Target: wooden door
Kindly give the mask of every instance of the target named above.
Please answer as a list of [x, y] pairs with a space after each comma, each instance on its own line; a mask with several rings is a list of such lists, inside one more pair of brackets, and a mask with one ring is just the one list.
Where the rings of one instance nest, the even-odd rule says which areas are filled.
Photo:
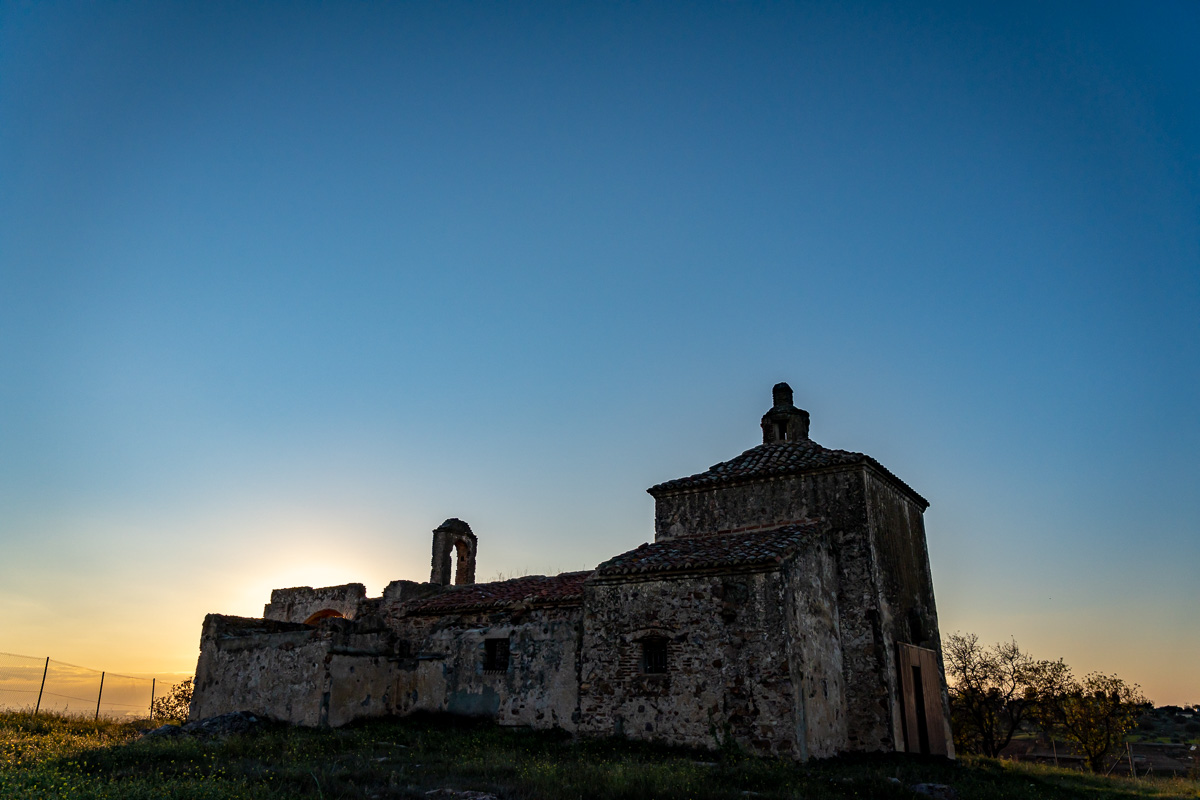
[[950, 755], [946, 734], [947, 729], [944, 717], [942, 699], [942, 682], [936, 651], [899, 642], [897, 660], [901, 691], [901, 718], [904, 737], [904, 752], [940, 755]]

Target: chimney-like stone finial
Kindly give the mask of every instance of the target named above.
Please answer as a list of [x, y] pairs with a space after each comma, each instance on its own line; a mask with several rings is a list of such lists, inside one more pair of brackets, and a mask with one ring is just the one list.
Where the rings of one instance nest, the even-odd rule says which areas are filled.
[[794, 406], [792, 388], [785, 382], [780, 382], [772, 388], [773, 406], [762, 418], [763, 444], [807, 440], [809, 432], [809, 412]]
[[780, 382], [775, 385], [772, 390], [774, 408], [784, 408], [793, 406], [793, 392], [790, 386], [785, 382]]

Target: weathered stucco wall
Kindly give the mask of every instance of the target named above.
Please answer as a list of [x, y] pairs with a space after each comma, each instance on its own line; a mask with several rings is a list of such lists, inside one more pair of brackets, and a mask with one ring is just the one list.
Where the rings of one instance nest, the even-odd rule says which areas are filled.
[[823, 536], [810, 541], [789, 559], [783, 570], [785, 584], [789, 666], [793, 689], [799, 758], [831, 756], [845, 749], [848, 739], [845, 693], [837, 589], [838, 577], [836, 560], [828, 536]]
[[[395, 659], [389, 655], [352, 652], [340, 651], [335, 642], [325, 662], [324, 686], [321, 724], [338, 727], [356, 719], [383, 716], [393, 713], [393, 701], [397, 675]], [[365, 644], [357, 641], [355, 645]]]
[[813, 497], [802, 490], [803, 478], [794, 476], [762, 480], [712, 489], [689, 489], [658, 494], [655, 506], [655, 540], [684, 536], [712, 535], [748, 529], [777, 527], [816, 516], [811, 512]]
[[317, 638], [315, 628], [298, 624], [270, 622], [211, 614], [205, 618], [190, 714], [193, 720], [236, 711], [249, 711], [270, 718], [301, 725], [318, 725], [320, 718], [320, 694], [314, 690], [319, 686], [328, 643]]
[[733, 530], [782, 525], [799, 519], [820, 517], [828, 526], [832, 553], [837, 569], [838, 626], [844, 669], [842, 687], [845, 696], [847, 741], [850, 750], [894, 750], [898, 702], [893, 662], [881, 615], [880, 577], [867, 504], [867, 466], [855, 465], [795, 476], [778, 477], [717, 488], [684, 490], [660, 495], [656, 503], [656, 530], [658, 537], [713, 534]]
[[345, 585], [319, 588], [299, 587], [272, 590], [271, 602], [264, 607], [264, 619], [298, 623], [302, 623], [318, 612], [333, 611], [348, 619], [352, 619], [356, 616], [359, 605], [366, 597], [366, 590], [364, 584], [355, 583]]
[[[778, 571], [726, 573], [661, 577], [648, 580], [631, 577], [588, 581], [585, 590], [582, 678], [580, 686], [581, 730], [602, 735], [618, 734], [690, 746], [715, 747], [728, 737], [753, 752], [799, 756], [794, 715], [795, 700], [786, 648], [784, 586]], [[646, 674], [642, 664], [642, 639], [659, 636], [667, 639], [667, 670], [662, 674]]]
[[[581, 611], [578, 605], [427, 617], [408, 617], [399, 621], [401, 639], [412, 643], [411, 657], [402, 660], [399, 665], [395, 712], [402, 714], [423, 710], [495, 718], [500, 724], [572, 730], [576, 727], [578, 700], [578, 669]], [[505, 671], [484, 670], [487, 639], [508, 639], [509, 664]]]
[[882, 592], [894, 619], [894, 635], [901, 641], [933, 649], [938, 649], [937, 618], [921, 508], [908, 497], [872, 473], [868, 473], [866, 483], [870, 523], [879, 559]]
[[[868, 471], [866, 484], [870, 522], [879, 565], [880, 603], [889, 675], [896, 676], [897, 662], [896, 643], [901, 642], [931, 649], [937, 653], [946, 741], [953, 754], [949, 723], [949, 704], [942, 659], [940, 635], [923, 519], [923, 508], [889, 482]], [[897, 676], [895, 682], [894, 736], [898, 749], [903, 749], [900, 702], [901, 684]]]
[[353, 623], [334, 619], [316, 626], [209, 614], [204, 622], [190, 718], [198, 719], [236, 711], [249, 711], [264, 717], [303, 726], [340, 725], [356, 718], [383, 715], [391, 710], [391, 688], [395, 681], [391, 636], [385, 632], [353, 633]]

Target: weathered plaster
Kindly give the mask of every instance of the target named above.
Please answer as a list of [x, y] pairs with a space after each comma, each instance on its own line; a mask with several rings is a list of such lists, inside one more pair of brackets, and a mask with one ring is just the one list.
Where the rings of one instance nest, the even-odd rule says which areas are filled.
[[353, 619], [357, 613], [359, 605], [366, 597], [365, 585], [358, 583], [319, 588], [301, 587], [273, 590], [271, 594], [271, 602], [264, 607], [264, 619], [298, 623], [303, 623], [319, 612], [331, 611], [347, 619]]
[[[794, 700], [786, 646], [783, 585], [778, 571], [700, 575], [680, 575], [651, 579], [594, 580], [586, 587], [583, 648], [584, 656], [580, 689], [582, 728], [591, 733], [649, 739], [690, 746], [716, 747], [729, 738], [751, 751], [798, 757], [793, 716]], [[644, 674], [641, 669], [641, 639], [658, 636], [668, 641], [668, 671], [663, 674]]]

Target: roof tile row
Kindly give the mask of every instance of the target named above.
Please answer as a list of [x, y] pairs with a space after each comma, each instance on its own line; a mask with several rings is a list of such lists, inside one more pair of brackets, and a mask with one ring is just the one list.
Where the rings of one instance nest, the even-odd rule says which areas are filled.
[[446, 591], [425, 599], [409, 603], [404, 611], [412, 614], [427, 615], [475, 609], [499, 608], [522, 602], [545, 605], [581, 603], [583, 594], [583, 581], [593, 572], [582, 571], [561, 574], [554, 576], [528, 576], [502, 581], [448, 587]]
[[807, 538], [816, 535], [822, 526], [819, 521], [807, 521], [771, 530], [669, 539], [646, 544], [608, 560], [597, 567], [596, 573], [599, 577], [663, 572], [779, 564]]
[[654, 497], [675, 491], [699, 488], [712, 488], [744, 482], [750, 480], [793, 475], [824, 468], [868, 463], [927, 507], [929, 503], [905, 483], [870, 456], [856, 452], [826, 448], [808, 438], [789, 442], [774, 442], [756, 446], [729, 460], [714, 465], [704, 472], [690, 476], [663, 482], [646, 490]]

